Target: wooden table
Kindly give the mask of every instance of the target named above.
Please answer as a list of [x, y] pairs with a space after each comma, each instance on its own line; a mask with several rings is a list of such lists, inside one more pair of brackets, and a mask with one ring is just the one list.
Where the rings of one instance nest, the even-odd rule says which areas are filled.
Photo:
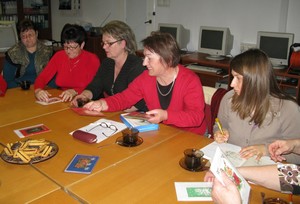
[[[44, 115], [45, 115], [69, 108], [69, 102], [63, 103], [58, 103], [47, 106], [42, 105], [35, 102], [36, 101], [33, 88], [33, 84], [29, 90], [23, 90], [19, 88], [8, 89], [5, 96], [0, 98], [0, 108], [1, 112], [0, 123], [0, 127], [10, 124], [15, 123]], [[53, 89], [48, 91], [54, 96], [58, 96], [62, 91], [57, 89]]]
[[56, 184], [46, 177], [28, 165], [17, 165], [11, 164], [4, 162], [1, 158], [0, 165], [1, 172], [0, 175], [0, 203], [23, 203], [46, 195], [48, 193], [60, 189], [60, 186]]
[[[177, 201], [174, 182], [202, 182], [205, 172], [191, 172], [184, 169], [178, 164], [183, 155], [183, 151], [188, 148], [200, 148], [210, 143], [210, 139], [169, 126], [160, 124], [160, 130], [138, 133], [144, 139], [141, 145], [131, 148], [120, 146], [113, 142], [122, 134], [118, 133], [98, 144], [88, 144], [75, 139], [68, 133], [87, 125], [101, 118], [99, 117], [80, 116], [68, 108], [69, 103], [61, 103], [44, 106], [35, 103], [33, 90], [25, 91], [18, 89], [12, 89], [8, 95], [1, 99], [0, 106], [5, 107], [4, 104], [15, 104], [15, 109], [4, 110], [6, 114], [2, 114], [1, 122], [7, 122], [0, 127], [0, 142], [4, 144], [21, 140], [13, 131], [14, 130], [42, 123], [46, 125], [51, 131], [29, 137], [34, 139], [43, 138], [55, 142], [59, 148], [58, 152], [52, 159], [32, 165], [15, 165], [0, 161], [0, 203], [19, 203], [30, 202], [34, 203], [55, 202], [59, 197], [66, 203], [72, 203], [75, 196], [79, 201], [93, 203], [173, 203]], [[75, 154], [99, 155], [100, 159], [90, 175], [70, 173], [65, 173], [64, 170]], [[261, 202], [260, 191], [265, 192], [267, 196], [274, 196], [287, 199], [287, 195], [266, 189], [262, 187], [252, 185], [252, 191], [250, 200], [253, 204]], [[104, 118], [119, 121], [120, 112], [106, 113]], [[23, 104], [21, 99], [25, 99], [26, 109], [21, 108]], [[299, 197], [295, 196], [295, 203], [300, 202]], [[111, 144], [101, 148], [97, 146]], [[58, 90], [50, 90], [57, 94]], [[22, 111], [22, 117], [17, 115]], [[16, 116], [17, 120], [10, 120]], [[30, 108], [34, 111], [26, 111]]]
[[[183, 151], [188, 148], [200, 148], [210, 143], [211, 140], [198, 135], [193, 134], [186, 132], [182, 132], [165, 141], [152, 147], [152, 148], [113, 166], [102, 171], [89, 178], [72, 185], [67, 190], [85, 202], [92, 203], [176, 203], [177, 200], [174, 182], [202, 182], [206, 171], [200, 172], [191, 172], [184, 169], [179, 165], [179, 161], [183, 158]], [[260, 192], [265, 192], [268, 197], [276, 196], [287, 200], [288, 196], [265, 188], [252, 185], [252, 190], [250, 200], [252, 204], [261, 203], [261, 197]], [[300, 198], [298, 196], [296, 200], [300, 202]], [[213, 203], [208, 201], [200, 203]]]

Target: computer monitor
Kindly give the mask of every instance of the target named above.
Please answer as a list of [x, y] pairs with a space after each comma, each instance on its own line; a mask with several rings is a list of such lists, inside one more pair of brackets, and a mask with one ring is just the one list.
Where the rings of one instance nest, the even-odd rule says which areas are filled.
[[269, 57], [274, 69], [283, 69], [287, 67], [289, 59], [289, 50], [294, 41], [294, 34], [292, 33], [270, 32], [263, 31], [259, 31], [257, 34], [257, 48], [258, 48], [264, 51]]
[[0, 52], [5, 52], [14, 45], [18, 42], [18, 35], [15, 21], [0, 21]]
[[220, 60], [224, 59], [226, 55], [229, 55], [233, 46], [233, 35], [231, 35], [230, 29], [226, 27], [220, 27], [204, 26], [200, 26], [199, 39], [199, 52], [210, 54], [206, 58], [210, 60]]
[[181, 49], [185, 49], [187, 46], [188, 41], [184, 27], [180, 24], [161, 23], [160, 23], [158, 25], [158, 29], [160, 32], [169, 33], [175, 38], [180, 48]]

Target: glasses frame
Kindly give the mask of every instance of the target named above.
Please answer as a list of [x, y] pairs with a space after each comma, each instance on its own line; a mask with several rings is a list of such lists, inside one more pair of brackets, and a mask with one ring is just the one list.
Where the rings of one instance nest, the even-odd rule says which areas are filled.
[[86, 131], [86, 132], [90, 132], [91, 131], [98, 127], [108, 128], [113, 131], [110, 135], [108, 135], [103, 132], [101, 133], [106, 137], [107, 137], [111, 136], [117, 132], [118, 130], [118, 128], [114, 125], [109, 124], [105, 122], [101, 122], [101, 123], [95, 126], [88, 130], [87, 128]]
[[76, 50], [79, 46], [79, 44], [75, 45], [77, 46], [69, 46], [63, 45], [64, 50], [68, 51], [67, 50], [73, 51]]
[[107, 46], [110, 47], [114, 44], [123, 40], [124, 39], [119, 39], [121, 40], [117, 40], [112, 42], [103, 42], [102, 40], [101, 45], [103, 48], [105, 45], [109, 45]]

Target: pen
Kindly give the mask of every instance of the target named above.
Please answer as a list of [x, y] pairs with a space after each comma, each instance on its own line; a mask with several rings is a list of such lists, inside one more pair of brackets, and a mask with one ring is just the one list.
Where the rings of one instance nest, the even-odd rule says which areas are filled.
[[215, 118], [215, 121], [218, 126], [219, 129], [222, 135], [224, 135], [224, 130], [223, 132], [222, 126], [218, 118]]

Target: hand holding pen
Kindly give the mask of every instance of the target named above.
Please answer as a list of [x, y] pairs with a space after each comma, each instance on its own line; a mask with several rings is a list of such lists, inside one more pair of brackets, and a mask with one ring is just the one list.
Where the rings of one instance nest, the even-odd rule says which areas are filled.
[[218, 118], [216, 118], [215, 121], [219, 129], [219, 130], [214, 133], [214, 140], [218, 143], [224, 143], [225, 141], [225, 144], [228, 140], [229, 136], [229, 132], [225, 129], [224, 130]]

